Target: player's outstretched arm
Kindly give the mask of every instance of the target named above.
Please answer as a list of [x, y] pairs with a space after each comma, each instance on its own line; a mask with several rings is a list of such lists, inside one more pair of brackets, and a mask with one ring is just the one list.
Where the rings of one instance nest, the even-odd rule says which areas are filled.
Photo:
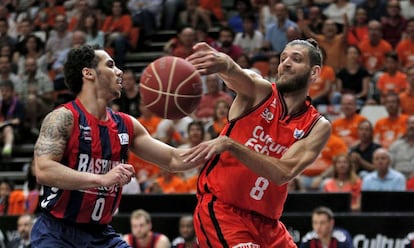
[[262, 99], [268, 95], [271, 91], [271, 87], [270, 83], [254, 72], [250, 70], [243, 69], [229, 56], [216, 50], [207, 44], [203, 42], [201, 43], [197, 43], [193, 48], [195, 52], [186, 59], [193, 64], [198, 71], [203, 75], [208, 74], [219, 73], [220, 76], [225, 82], [228, 87], [236, 92], [238, 95], [250, 98]]
[[147, 131], [135, 118], [131, 117], [134, 127], [134, 136], [132, 144], [130, 148], [131, 151], [141, 158], [151, 163], [155, 164], [164, 169], [168, 171], [182, 171], [190, 169], [198, 166], [203, 164], [207, 159], [201, 158], [197, 160], [189, 161], [185, 161], [183, 154], [189, 149], [178, 149], [168, 145], [159, 140], [152, 137]]
[[257, 174], [266, 178], [276, 184], [280, 185], [288, 182], [299, 174], [309, 165], [315, 160], [326, 143], [331, 133], [331, 126], [328, 120], [321, 118], [307, 137], [293, 144], [286, 152], [281, 159], [274, 158], [254, 151], [226, 136], [219, 136], [218, 138], [204, 142], [193, 148], [188, 152], [184, 154], [189, 161], [198, 160], [202, 157], [208, 159], [215, 155], [228, 150], [232, 155]]
[[123, 185], [129, 182], [134, 173], [134, 168], [130, 165], [124, 165], [116, 166], [106, 174], [100, 175], [87, 172], [80, 172], [70, 168], [60, 163], [73, 127], [73, 116], [71, 112], [64, 108], [59, 108], [48, 114], [43, 121], [39, 136], [34, 149], [34, 160], [37, 180], [41, 184], [62, 189], [68, 189], [68, 190], [93, 188], [101, 186], [109, 187], [116, 184]]

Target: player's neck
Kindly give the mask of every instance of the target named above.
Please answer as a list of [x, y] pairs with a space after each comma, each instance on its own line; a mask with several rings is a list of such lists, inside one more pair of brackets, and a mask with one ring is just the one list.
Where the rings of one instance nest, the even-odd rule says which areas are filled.
[[87, 111], [98, 119], [101, 120], [106, 120], [107, 118], [106, 108], [107, 106], [107, 102], [100, 98], [93, 97], [87, 96], [81, 93], [78, 97], [80, 101], [84, 107]]
[[288, 113], [288, 115], [292, 115], [299, 112], [299, 111], [303, 110], [306, 104], [306, 92], [300, 92], [296, 93], [284, 93], [283, 96], [287, 107]]
[[137, 239], [138, 241], [139, 246], [141, 247], [145, 247], [151, 242], [153, 234], [152, 233], [152, 232], [148, 233], [144, 238]]

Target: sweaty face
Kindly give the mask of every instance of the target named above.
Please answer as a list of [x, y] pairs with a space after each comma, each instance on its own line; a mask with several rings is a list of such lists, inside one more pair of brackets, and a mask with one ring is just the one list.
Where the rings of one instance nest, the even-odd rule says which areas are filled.
[[278, 67], [278, 80], [276, 83], [279, 90], [283, 93], [288, 93], [297, 91], [305, 89], [307, 86], [311, 72], [309, 64], [309, 60], [306, 48], [298, 45], [294, 45], [292, 46], [287, 46], [281, 55], [280, 59], [280, 63]]

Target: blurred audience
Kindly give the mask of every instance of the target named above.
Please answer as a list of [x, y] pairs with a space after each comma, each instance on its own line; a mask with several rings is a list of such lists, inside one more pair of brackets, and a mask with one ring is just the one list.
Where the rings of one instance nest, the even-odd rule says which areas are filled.
[[406, 191], [406, 180], [404, 175], [391, 167], [392, 159], [391, 154], [387, 150], [383, 148], [379, 148], [374, 152], [373, 157], [373, 164], [376, 169], [363, 177], [361, 191]]
[[140, 117], [141, 114], [139, 105], [140, 103], [140, 97], [137, 80], [136, 80], [134, 72], [128, 69], [123, 71], [123, 90], [120, 98], [116, 99], [112, 102], [112, 109], [116, 111], [120, 111], [131, 115], [136, 118]]
[[323, 182], [322, 191], [325, 192], [351, 192], [351, 210], [356, 211], [360, 210], [361, 192], [361, 186], [362, 182], [360, 177], [357, 175], [354, 167], [350, 157], [346, 154], [340, 154], [335, 157], [333, 163], [333, 176], [327, 179]]
[[193, 53], [193, 47], [196, 42], [196, 31], [190, 26], [183, 26], [178, 30], [177, 35], [177, 36], [172, 38], [167, 42], [165, 44], [163, 48], [163, 49], [166, 54], [178, 57], [185, 58]]
[[374, 139], [377, 143], [381, 144], [382, 147], [387, 148], [395, 141], [405, 134], [407, 126], [407, 122], [408, 116], [400, 113], [400, 109], [399, 96], [394, 93], [388, 93], [384, 98], [384, 104], [389, 116], [378, 119], [375, 124], [374, 129]]
[[22, 190], [16, 189], [15, 188], [14, 182], [11, 181], [6, 179], [4, 179], [0, 181], [0, 216], [3, 215], [19, 215], [24, 213], [25, 211], [25, 197]]
[[230, 105], [226, 100], [222, 99], [216, 102], [214, 109], [214, 113], [212, 122], [206, 124], [207, 129], [206, 138], [207, 140], [216, 138], [221, 132], [228, 121], [228, 114], [230, 107]]
[[172, 242], [172, 248], [198, 248], [199, 246], [197, 242], [197, 240], [194, 228], [193, 217], [192, 215], [185, 215], [181, 217], [180, 216], [178, 232], [179, 232], [179, 237], [175, 238]]
[[392, 168], [400, 172], [405, 176], [407, 180], [410, 178], [414, 177], [414, 135], [414, 115], [412, 115], [407, 119], [406, 126], [406, 131], [403, 136], [391, 144], [389, 148], [389, 151], [392, 156]]
[[406, 71], [407, 77], [408, 86], [407, 89], [403, 92], [399, 94], [400, 104], [401, 110], [403, 114], [412, 115], [414, 114], [414, 67], [414, 63], [413, 65], [408, 67]]
[[19, 236], [15, 239], [11, 240], [7, 245], [7, 248], [28, 248], [32, 247], [31, 244], [30, 236], [33, 225], [35, 221], [35, 217], [32, 215], [28, 214], [24, 214], [20, 216], [19, 216], [17, 220], [17, 229]]

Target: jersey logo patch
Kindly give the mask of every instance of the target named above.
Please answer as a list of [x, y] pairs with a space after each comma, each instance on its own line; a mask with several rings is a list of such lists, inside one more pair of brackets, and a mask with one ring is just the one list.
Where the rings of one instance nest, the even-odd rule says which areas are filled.
[[300, 130], [296, 128], [295, 129], [293, 133], [293, 137], [296, 139], [301, 139], [304, 135], [304, 131], [302, 130]]
[[90, 141], [92, 140], [91, 133], [91, 127], [87, 126], [80, 125], [79, 127], [80, 129], [81, 134], [81, 138], [86, 141]]
[[129, 144], [129, 135], [126, 133], [121, 133], [119, 134], [118, 135], [120, 140], [120, 144], [122, 145], [126, 145]]

